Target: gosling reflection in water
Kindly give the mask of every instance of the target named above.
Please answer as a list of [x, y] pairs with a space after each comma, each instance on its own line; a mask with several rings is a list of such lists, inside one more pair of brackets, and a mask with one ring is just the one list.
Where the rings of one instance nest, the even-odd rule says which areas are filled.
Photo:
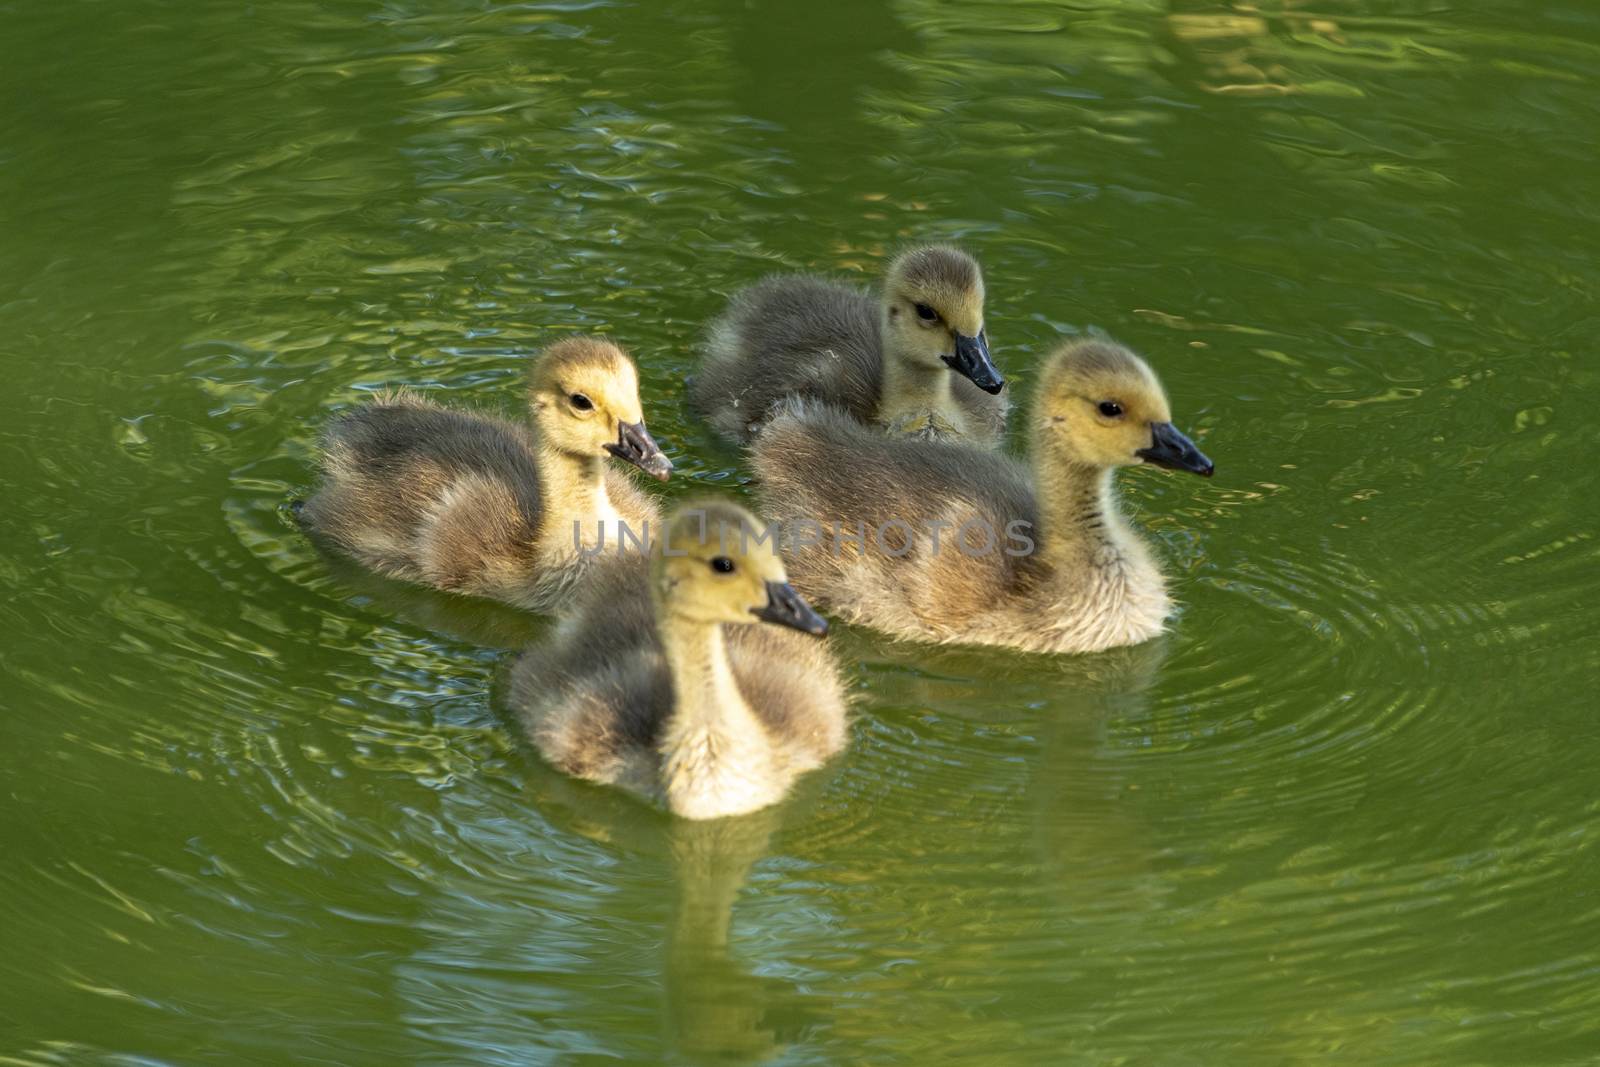
[[[639, 923], [633, 945], [611, 946], [628, 959], [642, 943], [661, 946], [659, 978], [639, 973], [637, 981], [654, 984], [663, 1044], [692, 1062], [759, 1063], [800, 1041], [829, 1016], [827, 1002], [784, 979], [757, 974], [732, 942], [732, 920], [739, 896], [756, 864], [771, 855], [771, 839], [785, 823], [802, 824], [823, 782], [808, 781], [789, 802], [743, 816], [712, 820], [662, 819], [621, 794], [603, 791], [547, 768], [538, 768], [525, 801], [564, 834], [574, 834], [598, 843], [636, 876], [629, 884], [653, 887], [670, 880], [671, 909], [651, 911], [649, 901], [659, 902], [662, 894], [652, 891], [638, 901], [638, 911], [660, 917]], [[621, 975], [603, 963], [612, 982]]]
[[780, 821], [775, 808], [738, 818], [696, 823], [678, 820], [672, 827], [670, 844], [678, 893], [666, 943], [663, 991], [667, 1037], [674, 1048], [691, 1058], [757, 1062], [797, 1039], [817, 1013], [807, 1007], [802, 993], [786, 981], [756, 976], [730, 949], [730, 929], [734, 905], [754, 863], [767, 854], [770, 837]]
[[[1157, 849], [1144, 810], [1143, 766], [1135, 757], [1150, 738], [1151, 705], [1175, 642], [1169, 637], [1088, 655], [1048, 658], [959, 647], [935, 648], [886, 644], [865, 633], [840, 628], [839, 656], [860, 663], [881, 718], [916, 724], [917, 748], [930, 762], [928, 777], [918, 782], [919, 808], [927, 826], [949, 828], [962, 822], [986, 828], [986, 845], [1011, 862], [1029, 856], [1037, 890], [1067, 917], [1081, 909], [1103, 909], [1110, 898], [1137, 910], [1155, 905], [1170, 884], [1150, 877]], [[953, 778], [944, 767], [946, 753], [961, 773]], [[924, 848], [951, 850], [930, 835]], [[1076, 927], [1066, 918], [1061, 929]]]
[[377, 574], [345, 556], [315, 542], [330, 575], [358, 606], [369, 607], [387, 622], [395, 619], [445, 638], [488, 649], [507, 650], [525, 647], [548, 631], [550, 623], [539, 617], [490, 600], [445, 592]]

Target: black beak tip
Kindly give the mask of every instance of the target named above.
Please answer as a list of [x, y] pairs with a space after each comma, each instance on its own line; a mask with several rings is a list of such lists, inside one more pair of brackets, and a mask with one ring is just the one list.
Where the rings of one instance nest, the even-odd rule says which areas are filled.
[[993, 361], [986, 343], [981, 337], [971, 338], [957, 334], [954, 354], [945, 357], [945, 363], [986, 393], [997, 395], [1004, 389], [1006, 382]]
[[1178, 468], [1205, 478], [1211, 478], [1215, 471], [1215, 465], [1211, 459], [1192, 445], [1184, 450]]
[[651, 476], [662, 482], [668, 481], [674, 468], [673, 463], [663, 454], [658, 452], [654, 456], [649, 458], [642, 468]]
[[768, 602], [763, 607], [751, 609], [751, 613], [762, 620], [787, 627], [817, 637], [826, 636], [829, 624], [787, 583], [767, 582]]
[[809, 617], [802, 620], [796, 628], [809, 635], [820, 637], [826, 636], [829, 630], [829, 623], [820, 616], [812, 612]]
[[644, 424], [640, 422], [636, 424], [620, 423], [619, 441], [603, 445], [607, 452], [632, 464], [651, 476], [663, 482], [668, 481], [674, 466], [646, 431]]
[[1135, 455], [1148, 463], [1165, 468], [1192, 473], [1208, 479], [1214, 475], [1215, 467], [1212, 461], [1196, 447], [1194, 443], [1169, 423], [1157, 423], [1152, 426], [1153, 445], [1136, 451]]
[[1007, 382], [993, 367], [973, 366], [962, 360], [947, 357], [946, 362], [955, 372], [965, 377], [980, 389], [991, 395], [998, 395], [1004, 388]]

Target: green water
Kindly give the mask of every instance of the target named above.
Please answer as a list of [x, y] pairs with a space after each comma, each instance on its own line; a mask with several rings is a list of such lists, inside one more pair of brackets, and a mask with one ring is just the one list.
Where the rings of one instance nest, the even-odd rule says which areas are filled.
[[[0, 1062], [8, 1064], [686, 1064], [726, 1056], [789, 1064], [1587, 1064], [1600, 1062], [1600, 725], [1597, 295], [1600, 12], [1587, 0], [1449, 6], [1432, 0], [1238, 3], [669, 0], [651, 2], [0, 2], [0, 485]], [[1157, 542], [1184, 606], [1170, 636], [1150, 646], [1075, 661], [895, 648], [860, 631], [837, 638], [859, 701], [850, 751], [780, 809], [728, 825], [688, 827], [544, 768], [499, 703], [504, 652], [540, 632], [538, 621], [365, 581], [315, 554], [287, 521], [286, 502], [309, 487], [319, 426], [372, 389], [407, 382], [470, 405], [513, 410], [527, 352], [572, 329], [612, 331], [642, 362], [650, 423], [679, 466], [668, 496], [740, 486], [741, 464], [682, 411], [697, 330], [732, 290], [777, 267], [870, 275], [907, 239], [958, 239], [987, 266], [991, 339], [1021, 398], [1057, 338], [1102, 329], [1146, 352], [1220, 473], [1211, 483], [1139, 470], [1123, 478], [1129, 508]]]

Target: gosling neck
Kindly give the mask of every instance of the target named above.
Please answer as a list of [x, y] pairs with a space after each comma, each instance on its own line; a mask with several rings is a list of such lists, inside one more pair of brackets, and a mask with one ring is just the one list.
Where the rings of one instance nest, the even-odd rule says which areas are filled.
[[1116, 568], [1128, 563], [1137, 539], [1121, 514], [1113, 486], [1114, 469], [1086, 464], [1064, 457], [1043, 454], [1035, 461], [1040, 525], [1038, 552], [1062, 576], [1078, 575], [1088, 568]]
[[722, 625], [669, 614], [658, 614], [660, 632], [671, 677], [674, 705], [661, 741], [662, 777], [667, 804], [676, 814], [691, 818], [712, 818], [755, 810], [778, 798], [772, 793], [771, 752], [763, 727], [744, 700], [728, 660]]
[[539, 463], [547, 520], [545, 528], [556, 536], [558, 545], [571, 546], [577, 543], [574, 534], [576, 528], [584, 545], [591, 545], [601, 536], [599, 522], [611, 509], [605, 487], [605, 458], [598, 455], [569, 452], [546, 446], [541, 449]]
[[667, 660], [672, 672], [673, 688], [676, 699], [674, 717], [675, 722], [720, 728], [727, 720], [749, 712], [738, 689], [728, 659], [721, 625], [667, 613], [661, 618], [660, 629]]
[[1088, 651], [1142, 642], [1160, 633], [1172, 608], [1163, 575], [1148, 548], [1120, 513], [1113, 487], [1113, 470], [1063, 461], [1064, 457], [1043, 455], [1035, 462], [1041, 527], [1038, 536], [1039, 553], [1046, 565], [1046, 583], [1060, 606], [1055, 638], [1061, 650]]
[[929, 366], [918, 361], [897, 343], [895, 334], [886, 319], [882, 332], [889, 341], [884, 351], [882, 389], [879, 402], [878, 421], [890, 426], [906, 421], [915, 420], [931, 414], [958, 430], [965, 424], [953, 390], [953, 371], [943, 365]]

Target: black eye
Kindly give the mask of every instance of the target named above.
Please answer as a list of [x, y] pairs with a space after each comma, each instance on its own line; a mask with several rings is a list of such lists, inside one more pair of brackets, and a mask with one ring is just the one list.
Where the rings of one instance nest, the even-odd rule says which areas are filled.
[[569, 400], [576, 409], [582, 411], [592, 410], [594, 405], [590, 398], [581, 393], [574, 393], [569, 396]]
[[1124, 410], [1120, 404], [1114, 401], [1103, 401], [1098, 404], [1098, 409], [1101, 415], [1110, 418], [1117, 418], [1123, 416]]
[[719, 556], [712, 559], [710, 562], [711, 569], [715, 572], [721, 574], [730, 574], [734, 572], [736, 568], [733, 560], [725, 556]]
[[938, 317], [937, 313], [928, 305], [919, 303], [915, 305], [915, 309], [918, 315], [922, 320], [930, 322], [935, 321]]

